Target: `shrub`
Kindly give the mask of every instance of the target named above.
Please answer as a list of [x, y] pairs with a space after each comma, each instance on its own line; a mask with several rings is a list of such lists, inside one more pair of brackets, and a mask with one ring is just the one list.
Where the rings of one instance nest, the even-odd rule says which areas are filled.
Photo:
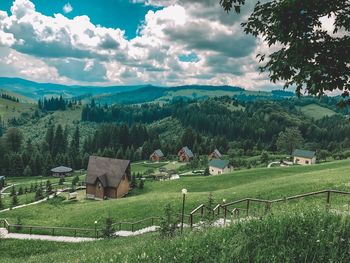
[[175, 236], [177, 225], [179, 222], [178, 218], [176, 217], [174, 217], [174, 212], [172, 206], [169, 204], [167, 204], [164, 209], [164, 215], [161, 217], [160, 222], [160, 236], [164, 238], [167, 238]]
[[102, 233], [103, 237], [108, 238], [113, 237], [115, 234], [115, 230], [113, 226], [113, 221], [111, 217], [109, 217], [111, 216], [107, 217], [105, 221], [105, 225], [103, 229], [102, 228]]

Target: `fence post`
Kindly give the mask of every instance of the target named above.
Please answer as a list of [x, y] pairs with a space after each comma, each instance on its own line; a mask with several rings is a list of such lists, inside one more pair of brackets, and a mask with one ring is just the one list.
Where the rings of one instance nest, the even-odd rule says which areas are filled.
[[193, 215], [191, 212], [190, 217], [190, 227], [192, 231], [193, 225]]
[[201, 209], [201, 218], [203, 218], [204, 212], [204, 206], [202, 206]]
[[224, 209], [224, 225], [225, 227], [227, 216], [227, 206], [225, 206]]
[[151, 221], [151, 226], [155, 225], [154, 224], [154, 218], [152, 216]]
[[52, 228], [52, 235], [53, 237], [55, 233], [55, 229], [53, 228]]
[[331, 191], [328, 190], [327, 193], [327, 202], [326, 206], [327, 212], [330, 207], [330, 203]]
[[74, 232], [74, 237], [78, 236], [77, 235], [77, 229], [75, 229]]
[[247, 216], [249, 216], [250, 200], [251, 199], [247, 199], [247, 204], [246, 211], [247, 209], [246, 213], [247, 211]]
[[32, 235], [32, 227], [30, 227], [30, 235]]

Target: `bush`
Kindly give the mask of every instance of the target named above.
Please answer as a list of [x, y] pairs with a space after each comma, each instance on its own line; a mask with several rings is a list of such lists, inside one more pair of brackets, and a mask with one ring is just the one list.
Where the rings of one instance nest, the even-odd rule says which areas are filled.
[[102, 228], [102, 233], [103, 237], [108, 238], [113, 237], [115, 234], [115, 230], [113, 226], [113, 221], [111, 217], [109, 217], [111, 216], [107, 217], [105, 221], [105, 225], [103, 229]]
[[161, 217], [160, 222], [160, 236], [164, 238], [167, 238], [174, 237], [176, 232], [177, 226], [177, 225], [179, 222], [178, 218], [176, 217], [174, 217], [174, 213], [173, 209], [170, 204], [167, 204], [164, 209], [164, 215]]

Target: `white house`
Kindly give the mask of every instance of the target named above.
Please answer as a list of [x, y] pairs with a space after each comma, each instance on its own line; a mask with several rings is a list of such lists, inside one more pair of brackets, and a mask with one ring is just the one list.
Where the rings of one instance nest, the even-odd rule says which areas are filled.
[[209, 173], [212, 175], [218, 175], [231, 172], [233, 171], [233, 167], [230, 165], [228, 160], [227, 160], [214, 159], [209, 162]]
[[292, 155], [294, 164], [305, 165], [311, 165], [316, 163], [316, 152], [312, 151], [296, 149], [293, 153]]

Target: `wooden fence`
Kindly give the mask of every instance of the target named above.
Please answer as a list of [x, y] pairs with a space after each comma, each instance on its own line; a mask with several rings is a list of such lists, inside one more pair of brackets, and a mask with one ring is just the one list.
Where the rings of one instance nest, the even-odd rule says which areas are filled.
[[[226, 222], [228, 213], [235, 216], [240, 215], [242, 211], [246, 213], [245, 215], [249, 216], [250, 209], [252, 204], [256, 203], [264, 205], [266, 213], [270, 211], [273, 204], [278, 203], [301, 199], [307, 197], [313, 196], [317, 196], [325, 194], [326, 208], [329, 209], [331, 204], [331, 194], [342, 195], [350, 195], [350, 192], [343, 191], [337, 190], [325, 190], [314, 192], [310, 192], [298, 195], [278, 199], [270, 200], [261, 199], [253, 198], [247, 198], [234, 201], [228, 203], [218, 204], [211, 212], [213, 217], [221, 215], [221, 211], [223, 211], [223, 215], [224, 223]], [[195, 216], [199, 214], [199, 218], [202, 219], [205, 214], [206, 206], [203, 204], [201, 204], [192, 211], [189, 216], [189, 223], [191, 228], [193, 228], [195, 224], [194, 223]], [[241, 204], [245, 204], [245, 208], [236, 207]]]
[[[330, 207], [332, 194], [339, 195], [345, 195], [350, 196], [350, 192], [335, 190], [321, 190], [323, 191], [311, 192], [302, 194], [278, 199], [270, 200], [254, 198], [247, 198], [216, 205], [211, 211], [213, 218], [218, 217], [223, 215], [224, 225], [226, 222], [228, 213], [235, 216], [239, 215], [243, 212], [245, 212], [244, 216], [249, 216], [252, 203], [257, 203], [264, 206], [264, 209], [266, 213], [270, 211], [273, 204], [285, 202], [292, 200], [296, 200], [312, 196], [325, 195], [326, 205], [327, 210]], [[79, 234], [83, 234], [84, 236], [95, 237], [100, 237], [102, 233], [102, 229], [82, 228], [56, 227], [36, 226], [11, 224], [5, 219], [0, 219], [0, 224], [10, 232], [23, 233], [36, 234], [45, 232], [46, 235], [56, 235], [59, 233], [70, 234], [75, 237]], [[122, 231], [122, 230], [134, 232], [142, 228], [153, 226], [160, 223], [160, 217], [150, 217], [138, 221], [130, 222], [122, 221], [113, 223], [112, 226], [116, 231]], [[207, 208], [205, 204], [201, 204], [189, 213], [191, 214], [184, 216], [189, 219], [189, 223], [191, 230], [195, 225], [195, 216], [201, 220], [205, 215]], [[244, 208], [238, 206], [244, 204]], [[181, 216], [181, 213], [176, 215]]]

